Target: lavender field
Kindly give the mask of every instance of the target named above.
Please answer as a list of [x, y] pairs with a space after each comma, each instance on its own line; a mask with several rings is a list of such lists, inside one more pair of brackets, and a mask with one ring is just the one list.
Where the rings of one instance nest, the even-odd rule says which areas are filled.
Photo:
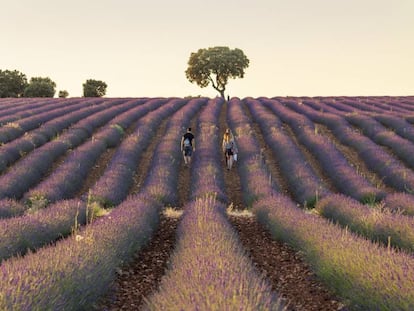
[[[0, 310], [119, 310], [104, 304], [115, 290], [114, 284], [124, 269], [152, 240], [162, 225], [162, 217], [172, 210], [178, 215], [178, 228], [174, 232], [176, 239], [159, 284], [133, 310], [338, 310], [337, 306], [301, 305], [278, 289], [250, 258], [229, 218], [231, 211], [254, 218], [273, 238], [298, 252], [321, 284], [337, 298], [343, 310], [414, 310], [414, 97], [385, 97], [317, 97], [233, 98], [228, 101], [218, 98], [128, 98], [0, 99]], [[238, 149], [238, 160], [230, 173], [224, 168], [221, 139], [226, 126], [234, 133]], [[192, 127], [196, 138], [196, 147], [190, 167], [184, 166], [179, 142], [188, 127]]]

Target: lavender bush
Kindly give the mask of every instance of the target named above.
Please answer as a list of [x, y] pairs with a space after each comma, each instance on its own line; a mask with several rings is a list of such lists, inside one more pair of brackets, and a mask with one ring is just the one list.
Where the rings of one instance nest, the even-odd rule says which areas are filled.
[[194, 200], [199, 197], [203, 197], [207, 194], [213, 195], [219, 200], [223, 202], [229, 201], [225, 192], [224, 177], [220, 160], [222, 156], [220, 141], [217, 124], [221, 108], [224, 101], [220, 99], [211, 99], [200, 115], [197, 130], [197, 151], [194, 155], [192, 165], [191, 199]]
[[[86, 224], [88, 214], [86, 205], [83, 201], [77, 200], [70, 200], [68, 201], [61, 201], [46, 208], [32, 214], [30, 213], [20, 217], [16, 217], [8, 219], [0, 219], [0, 262], [10, 257], [18, 254], [23, 255], [29, 250], [35, 250], [46, 244], [67, 236], [80, 225]], [[89, 214], [92, 215], [92, 210]]]
[[281, 121], [273, 114], [266, 109], [259, 101], [251, 99], [246, 99], [244, 101], [249, 108], [254, 119], [260, 127], [266, 143], [273, 150], [273, 155], [277, 161], [280, 170], [288, 184], [290, 192], [294, 195], [296, 201], [308, 207], [313, 207], [318, 199], [330, 193], [330, 192], [324, 184], [322, 180], [315, 175], [315, 173], [308, 163], [306, 159], [288, 135], [283, 132]]
[[[0, 124], [3, 125], [7, 124], [7, 123], [32, 116], [33, 114], [40, 113], [56, 108], [56, 105], [63, 102], [59, 100], [48, 98], [50, 99], [35, 100], [33, 99], [28, 102], [22, 103], [20, 101], [20, 105], [12, 105], [7, 109], [3, 110], [0, 119]], [[77, 101], [70, 101], [69, 103], [77, 103]], [[68, 103], [66, 100], [65, 103]]]
[[246, 255], [236, 233], [225, 217], [224, 206], [208, 197], [186, 205], [184, 215], [177, 232], [178, 238], [176, 249], [172, 257], [170, 267], [162, 281], [158, 292], [148, 298], [145, 310], [269, 310], [283, 310], [282, 304], [267, 282], [261, 277]]
[[[20, 199], [26, 191], [40, 181], [42, 177], [48, 171], [54, 160], [63, 155], [71, 148], [76, 147], [90, 137], [95, 129], [108, 123], [113, 118], [119, 114], [124, 113], [135, 106], [135, 102], [126, 102], [125, 106], [116, 106], [92, 116], [89, 117], [82, 121], [74, 128], [58, 138], [36, 149], [17, 163], [10, 169], [0, 176], [0, 184], [3, 186], [0, 189], [0, 198], [13, 198]], [[112, 126], [109, 123], [108, 127]]]
[[[391, 130], [385, 128], [381, 123], [370, 117], [361, 115], [359, 116], [354, 115], [346, 117], [346, 118], [350, 123], [355, 125], [362, 130], [363, 134], [370, 138], [376, 143], [380, 145], [385, 146], [391, 149], [393, 154], [394, 154], [406, 163], [409, 167], [414, 168], [414, 162], [412, 156], [414, 153], [414, 144], [408, 140], [403, 138], [396, 134]], [[401, 170], [405, 168], [403, 164], [399, 164]], [[395, 158], [392, 162], [397, 162]], [[396, 166], [398, 164], [393, 164]]]
[[[383, 177], [382, 181], [386, 184], [400, 191], [410, 191], [414, 186], [414, 174], [398, 160], [384, 150], [378, 145], [365, 136], [360, 134], [357, 130], [353, 129], [349, 123], [345, 119], [340, 116], [328, 113], [323, 114], [305, 107], [296, 105], [294, 109], [301, 112], [309, 117], [316, 122], [320, 122], [328, 126], [339, 140], [343, 143], [353, 148], [357, 151], [361, 158], [371, 170]], [[375, 127], [380, 127], [379, 123], [373, 123], [371, 118], [363, 115], [353, 115], [346, 118], [348, 120], [364, 120], [373, 127], [366, 127], [370, 133], [376, 132]], [[399, 152], [402, 156], [405, 152], [405, 158], [409, 158], [404, 150], [411, 147], [397, 147], [398, 143], [393, 143], [396, 152]], [[405, 143], [400, 140], [400, 144]]]
[[[33, 110], [37, 108], [42, 108], [47, 105], [53, 102], [53, 100], [49, 98], [50, 99], [43, 99], [39, 100], [39, 98], [10, 98], [4, 103], [5, 98], [0, 99], [3, 100], [0, 106], [0, 119], [7, 116], [16, 118], [12, 120], [14, 120], [25, 117], [29, 116], [33, 114]], [[80, 99], [74, 99], [54, 99], [54, 101], [58, 101], [64, 105], [68, 102], [78, 102]], [[0, 120], [0, 127], [6, 123], [10, 121], [6, 119], [2, 121]]]
[[380, 200], [384, 195], [364, 178], [356, 173], [356, 170], [350, 165], [342, 154], [336, 148], [332, 143], [316, 133], [313, 123], [305, 116], [288, 109], [274, 101], [264, 99], [260, 100], [280, 117], [282, 121], [287, 122], [295, 133], [299, 142], [306, 146], [319, 162], [327, 175], [331, 177], [332, 182], [340, 192], [355, 198], [361, 201], [367, 201]]
[[12, 141], [11, 142], [0, 147], [0, 173], [3, 172], [6, 167], [10, 165], [29, 152], [41, 146], [52, 139], [54, 137], [60, 134], [64, 129], [71, 130], [67, 127], [71, 126], [72, 128], [78, 125], [75, 123], [93, 114], [108, 108], [109, 107], [122, 103], [124, 101], [110, 101], [106, 101], [98, 105], [87, 105], [88, 101], [85, 101], [85, 108], [80, 109], [56, 118], [43, 124], [36, 130], [34, 130], [19, 138]]
[[390, 210], [391, 212], [400, 213], [404, 215], [414, 216], [414, 196], [413, 194], [403, 193], [393, 193], [386, 196], [383, 201], [384, 207]]
[[343, 226], [374, 241], [380, 242], [387, 246], [388, 245], [414, 252], [414, 218], [388, 212], [378, 207], [370, 207], [343, 195], [332, 195], [322, 199], [317, 203], [316, 208], [319, 214]]
[[91, 309], [94, 302], [107, 291], [114, 279], [118, 268], [124, 261], [130, 260], [131, 256], [147, 242], [157, 224], [160, 205], [142, 195], [129, 198], [107, 216], [101, 218], [77, 233], [70, 238], [60, 241], [55, 245], [39, 249], [36, 253], [29, 253], [24, 258], [15, 257], [3, 262], [0, 271], [0, 310], [68, 310]]
[[47, 111], [41, 113], [37, 112], [30, 116], [29, 117], [17, 120], [15, 122], [11, 122], [0, 128], [0, 143], [5, 143], [17, 138], [18, 137], [29, 131], [39, 127], [43, 123], [68, 113], [78, 110], [84, 106], [83, 102], [71, 104], [67, 104], [63, 106], [58, 102], [51, 107], [48, 107]]
[[379, 114], [374, 116], [375, 119], [391, 129], [391, 130], [395, 131], [395, 133], [404, 138], [410, 140], [413, 144], [414, 142], [414, 126], [408, 122], [402, 117], [395, 116], [383, 114]]
[[24, 205], [19, 202], [18, 201], [6, 198], [7, 199], [0, 199], [0, 219], [3, 218], [7, 218], [19, 216], [23, 214], [25, 212], [26, 208]]

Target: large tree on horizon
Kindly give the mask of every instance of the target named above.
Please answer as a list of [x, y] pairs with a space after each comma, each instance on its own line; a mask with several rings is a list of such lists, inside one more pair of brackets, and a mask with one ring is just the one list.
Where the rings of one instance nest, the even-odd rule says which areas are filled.
[[208, 86], [210, 82], [215, 90], [216, 89], [220, 94], [223, 99], [228, 79], [231, 78], [244, 77], [244, 69], [248, 67], [249, 61], [241, 49], [236, 48], [232, 50], [228, 47], [222, 46], [218, 46], [205, 49], [200, 49], [195, 53], [191, 53], [188, 63], [189, 66], [185, 72], [187, 78], [191, 83], [196, 82], [201, 88]]

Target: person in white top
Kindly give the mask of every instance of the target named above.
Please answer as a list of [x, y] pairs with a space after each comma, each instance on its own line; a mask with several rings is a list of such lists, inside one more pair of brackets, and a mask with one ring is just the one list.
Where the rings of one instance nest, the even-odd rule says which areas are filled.
[[232, 167], [235, 160], [237, 160], [237, 147], [235, 142], [234, 137], [229, 128], [227, 128], [223, 136], [222, 145], [222, 149], [225, 155], [227, 170], [231, 170]]

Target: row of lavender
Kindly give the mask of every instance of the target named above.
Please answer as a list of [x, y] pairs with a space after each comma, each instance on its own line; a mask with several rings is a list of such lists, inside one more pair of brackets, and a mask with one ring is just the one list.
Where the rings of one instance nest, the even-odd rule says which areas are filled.
[[55, 109], [57, 103], [60, 103], [64, 105], [67, 103], [77, 103], [80, 101], [77, 99], [40, 99], [35, 100], [31, 99], [33, 100], [23, 102], [18, 100], [13, 100], [7, 105], [0, 105], [0, 118], [1, 122], [0, 125], [2, 126], [9, 122], [24, 118], [29, 117], [35, 114], [50, 110], [50, 106]]
[[[119, 204], [128, 191], [137, 165], [140, 154], [145, 150], [154, 135], [154, 131], [151, 129], [157, 128], [161, 121], [185, 104], [185, 100], [177, 100], [169, 101], [153, 112], [148, 112], [148, 106], [140, 106], [123, 114], [123, 120], [115, 123], [126, 129], [131, 124], [138, 122], [134, 131], [127, 137], [115, 127], [108, 125], [95, 135], [93, 139], [75, 149], [56, 170], [40, 183], [25, 194], [26, 199], [32, 203], [36, 200], [51, 202], [71, 198], [80, 190], [90, 171], [102, 154], [110, 148], [116, 148], [117, 152], [111, 161], [107, 170], [107, 174], [94, 187], [93, 195], [99, 191], [101, 198], [105, 197], [104, 201], [109, 202], [110, 205]], [[111, 195], [107, 191], [115, 192], [111, 186], [117, 184], [127, 186], [123, 188], [119, 187], [116, 192], [118, 199], [107, 198]], [[117, 180], [114, 180], [114, 174], [117, 174]]]
[[[75, 218], [78, 225], [83, 225], [88, 220], [85, 216], [85, 212], [89, 212], [89, 216], [93, 217], [93, 211], [87, 211], [85, 202], [78, 200], [72, 200], [67, 202], [61, 201], [45, 209], [19, 217], [0, 220], [0, 257], [0, 261], [18, 253], [23, 254], [29, 249], [33, 250], [60, 237], [64, 237], [70, 234]], [[154, 135], [153, 129], [157, 128], [161, 120], [169, 116], [184, 104], [185, 100], [171, 100], [165, 105], [147, 114], [140, 119], [135, 133], [128, 136], [118, 148], [107, 169], [90, 191], [87, 203], [90, 204], [92, 200], [99, 202], [101, 206], [108, 207], [102, 202], [111, 202], [110, 206], [121, 203], [126, 197], [132, 182], [132, 175], [136, 171], [139, 160], [139, 156], [148, 144], [148, 142]], [[45, 181], [52, 185], [42, 189], [43, 183], [34, 190], [41, 192], [40, 196], [47, 197], [49, 201], [57, 201], [50, 198], [56, 188], [52, 184], [55, 174]], [[66, 183], [57, 188], [63, 198], [72, 198], [70, 191], [64, 192]], [[197, 109], [199, 105], [204, 103], [201, 99], [188, 104], [186, 108]], [[82, 184], [83, 176], [78, 173], [77, 178], [73, 183], [68, 183], [71, 187]], [[89, 159], [85, 158], [75, 164], [72, 171], [68, 170], [72, 174], [77, 174], [78, 165]], [[67, 181], [72, 176], [64, 176], [63, 180]], [[133, 118], [135, 114], [131, 113], [128, 117]], [[56, 172], [61, 172], [59, 167]], [[65, 168], [65, 164], [61, 165]]]
[[290, 136], [283, 130], [283, 122], [274, 114], [261, 103], [257, 100], [250, 99], [246, 99], [245, 103], [251, 114], [254, 122], [256, 122], [260, 128], [266, 144], [272, 151], [273, 155], [277, 162], [282, 176], [286, 182], [288, 191], [293, 195], [293, 199], [299, 203], [307, 207], [314, 206], [318, 199], [332, 193], [322, 179], [315, 172], [303, 154]]
[[85, 101], [70, 101], [62, 103], [61, 101], [54, 101], [32, 110], [28, 109], [21, 115], [17, 114], [13, 114], [0, 118], [0, 123], [4, 124], [0, 129], [0, 143], [4, 144], [23, 135], [23, 134], [40, 126], [44, 123], [58, 117], [85, 107], [89, 103]]
[[247, 256], [235, 231], [230, 224], [225, 213], [225, 206], [210, 197], [196, 199], [194, 202], [186, 204], [184, 215], [177, 231], [177, 241], [175, 249], [170, 261], [170, 266], [162, 280], [158, 291], [147, 299], [147, 303], [143, 310], [285, 310], [283, 304], [276, 293], [272, 291], [270, 284], [262, 277]]
[[[40, 101], [39, 98], [0, 98], [0, 116], [2, 116], [16, 112], [23, 111], [27, 108], [32, 109], [46, 104], [44, 103], [52, 100], [49, 98], [44, 98]], [[11, 111], [9, 110], [12, 109]]]
[[[319, 112], [326, 112], [342, 116], [348, 121], [355, 126], [361, 126], [360, 130], [367, 134], [372, 138], [378, 138], [378, 142], [382, 143], [383, 142], [388, 143], [386, 138], [388, 135], [393, 136], [394, 132], [400, 136], [413, 142], [414, 142], [414, 128], [412, 124], [414, 121], [414, 114], [412, 104], [409, 110], [402, 111], [398, 114], [392, 113], [401, 102], [393, 102], [390, 109], [376, 112], [372, 111], [367, 114], [367, 110], [363, 110], [351, 107], [336, 101], [328, 104], [324, 101], [306, 100], [289, 101], [281, 100], [280, 102], [288, 106], [293, 107], [297, 104], [307, 106]], [[390, 129], [386, 131], [386, 130], [381, 124]], [[368, 120], [368, 124], [364, 122]]]
[[[295, 200], [307, 206], [311, 203], [316, 204], [320, 214], [369, 238], [374, 241], [379, 241], [383, 243], [406, 249], [410, 251], [414, 251], [414, 218], [405, 216], [398, 213], [391, 213], [390, 209], [381, 211], [377, 208], [373, 208], [363, 205], [349, 197], [334, 195], [327, 190], [321, 191], [321, 183], [306, 163], [297, 147], [293, 144], [291, 139], [281, 129], [281, 121], [267, 109], [258, 100], [245, 100], [254, 118], [260, 125], [266, 142], [273, 150], [273, 154], [278, 162], [283, 175]], [[337, 119], [331, 123], [338, 126], [342, 123]], [[407, 199], [407, 194], [400, 194], [398, 197]], [[410, 208], [403, 209], [406, 214], [410, 214]], [[386, 203], [390, 204], [390, 200], [385, 200]], [[393, 195], [394, 200], [397, 195]]]
[[252, 201], [253, 210], [259, 218], [269, 229], [275, 237], [289, 243], [304, 253], [307, 259], [319, 277], [323, 280], [355, 310], [410, 310], [414, 308], [414, 265], [414, 261], [411, 255], [381, 246], [351, 233], [318, 216], [304, 212], [290, 199], [275, 191], [268, 181], [268, 173], [257, 155], [260, 153], [256, 139], [249, 133], [250, 121], [243, 112], [237, 99], [233, 99], [229, 104], [229, 112], [231, 127], [237, 135], [240, 157], [242, 163], [239, 167], [243, 172], [242, 184], [243, 190]]
[[283, 310], [283, 306], [276, 293], [272, 292], [270, 285], [261, 277], [248, 258], [243, 249], [235, 231], [231, 226], [226, 216], [223, 202], [227, 202], [224, 186], [224, 176], [220, 166], [221, 151], [217, 124], [223, 101], [216, 99], [211, 101], [200, 115], [197, 130], [197, 148], [192, 165], [191, 194], [192, 201], [184, 206], [184, 214], [177, 233], [177, 244], [170, 260], [171, 264], [162, 281], [159, 290], [147, 299], [144, 310], [188, 310], [196, 308], [202, 310]]
[[[58, 135], [61, 135], [63, 130], [70, 130], [69, 127], [73, 127], [82, 128], [82, 124], [81, 120], [110, 107], [119, 105], [125, 101], [121, 101], [108, 100], [95, 105], [95, 101], [84, 101], [85, 107], [81, 108], [69, 113], [65, 113], [60, 116], [42, 124], [41, 126], [10, 142], [1, 146], [0, 151], [0, 173], [4, 171], [9, 166], [19, 159], [24, 155], [48, 142]], [[79, 125], [75, 124], [79, 121]], [[84, 130], [88, 130], [87, 126]]]
[[[327, 112], [323, 113], [317, 111], [304, 105], [288, 104], [288, 107], [315, 122], [325, 124], [330, 129], [341, 142], [357, 150], [363, 160], [371, 170], [384, 177], [383, 182], [401, 192], [414, 191], [414, 173], [411, 169], [414, 165], [411, 155], [414, 150], [414, 144], [391, 131], [386, 129], [377, 121], [368, 116], [357, 114], [347, 116], [343, 116]], [[381, 145], [391, 148], [393, 153], [388, 152]], [[354, 130], [352, 125], [358, 126], [358, 130]], [[413, 131], [413, 126], [407, 127]]]
[[[319, 123], [328, 127], [340, 142], [356, 151], [361, 159], [370, 170], [381, 176], [383, 183], [399, 192], [393, 195], [392, 201], [385, 199], [385, 202], [395, 203], [408, 214], [413, 214], [414, 210], [414, 197], [405, 193], [411, 193], [414, 188], [414, 173], [409, 166], [412, 160], [409, 155], [410, 151], [414, 151], [414, 144], [408, 140], [396, 135], [393, 131], [389, 130], [385, 131], [378, 123], [368, 117], [360, 115], [354, 115], [347, 117], [332, 113], [326, 112], [322, 113], [303, 104], [285, 103], [290, 109], [303, 117], [307, 117], [316, 124]], [[359, 124], [363, 127], [364, 122], [372, 127], [367, 126], [366, 131], [374, 133], [365, 135], [361, 134], [359, 129], [354, 129], [347, 119], [358, 119], [365, 120]], [[377, 140], [388, 141], [387, 147], [392, 149], [395, 156], [369, 138], [377, 134]], [[414, 131], [414, 127], [400, 119], [403, 126], [399, 131], [407, 134]], [[393, 118], [393, 128], [399, 128], [396, 124], [398, 119]], [[270, 104], [275, 106], [280, 104], [274, 101]], [[378, 119], [387, 119], [386, 115], [382, 117], [378, 116]], [[399, 155], [401, 159], [397, 159], [395, 155]], [[397, 203], [398, 196], [400, 198]]]
[[270, 100], [264, 98], [259, 101], [271, 110], [275, 114], [285, 123], [289, 125], [297, 138], [298, 142], [307, 148], [317, 160], [325, 173], [330, 179], [337, 191], [361, 201], [366, 202], [378, 200], [383, 198], [385, 194], [373, 185], [356, 171], [354, 167], [350, 164], [342, 153], [337, 149], [333, 143], [324, 137], [317, 134], [314, 123], [308, 118], [304, 114], [300, 114], [290, 109], [276, 101]]
[[164, 101], [149, 101], [142, 105], [134, 101], [128, 101], [121, 105], [112, 107], [83, 119], [77, 123], [62, 135], [38, 148], [29, 153], [0, 176], [0, 184], [2, 184], [0, 191], [0, 198], [8, 198], [21, 199], [28, 190], [38, 184], [47, 173], [53, 163], [60, 157], [65, 155], [70, 150], [80, 146], [102, 146], [101, 151], [106, 147], [113, 147], [118, 144], [123, 135], [124, 130], [134, 122], [138, 116], [141, 116], [153, 109], [160, 106]]
[[[12, 258], [2, 263], [0, 271], [0, 310], [44, 310], [48, 309], [61, 310], [91, 308], [94, 302], [106, 292], [114, 278], [116, 270], [125, 260], [129, 260], [134, 252], [141, 248], [150, 237], [158, 222], [158, 215], [162, 207], [161, 201], [173, 203], [176, 191], [180, 154], [175, 152], [183, 129], [197, 110], [204, 104], [196, 101], [193, 105], [187, 105], [176, 113], [169, 123], [163, 140], [159, 144], [146, 180], [145, 186], [140, 193], [127, 198], [108, 215], [100, 218], [80, 231], [70, 238], [60, 241], [53, 246], [45, 247], [32, 254], [28, 254], [22, 258]], [[172, 162], [171, 156], [176, 157]]]
[[405, 115], [413, 115], [414, 111], [414, 102], [412, 97], [394, 97], [380, 98], [376, 97], [356, 98], [331, 97], [311, 98], [274, 98], [286, 102], [292, 101], [301, 102], [316, 106], [319, 111], [332, 111], [348, 113], [375, 114], [384, 114], [404, 116]]
[[190, 199], [193, 201], [198, 198], [204, 197], [210, 194], [223, 203], [227, 203], [228, 199], [225, 190], [223, 172], [221, 166], [221, 154], [216, 152], [221, 143], [218, 131], [218, 120], [223, 104], [221, 100], [212, 100], [200, 115], [197, 127], [197, 151], [192, 163], [194, 168], [191, 172], [191, 187], [190, 191], [191, 195]]

